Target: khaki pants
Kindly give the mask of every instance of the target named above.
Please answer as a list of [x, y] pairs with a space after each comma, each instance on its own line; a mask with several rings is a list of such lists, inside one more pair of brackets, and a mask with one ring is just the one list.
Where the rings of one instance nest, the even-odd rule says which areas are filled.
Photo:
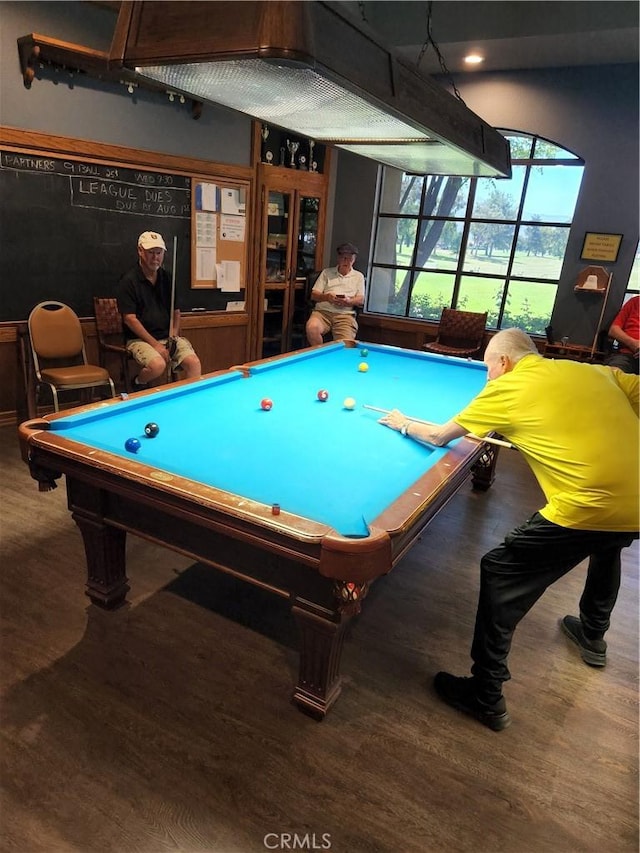
[[358, 326], [356, 319], [355, 314], [351, 312], [336, 312], [322, 311], [314, 309], [310, 315], [316, 319], [321, 319], [323, 323], [323, 335], [331, 332], [333, 340], [354, 340], [357, 338]]

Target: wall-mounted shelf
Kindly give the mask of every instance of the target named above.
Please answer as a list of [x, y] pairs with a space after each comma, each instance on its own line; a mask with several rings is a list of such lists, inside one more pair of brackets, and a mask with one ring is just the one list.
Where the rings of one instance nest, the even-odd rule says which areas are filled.
[[[131, 94], [137, 88], [163, 93], [171, 99], [176, 98], [187, 100], [184, 96], [168, 91], [165, 87], [139, 77], [135, 72], [124, 68], [113, 68], [109, 66], [109, 53], [62, 41], [39, 34], [33, 33], [17, 39], [20, 66], [25, 87], [30, 89], [36, 74], [36, 68], [48, 66], [56, 70], [65, 72], [72, 78], [77, 74], [111, 83], [124, 85]], [[202, 111], [202, 102], [189, 99], [191, 103], [193, 118], [199, 118]]]
[[612, 276], [603, 266], [587, 266], [578, 275], [574, 289], [575, 292], [602, 295], [606, 294], [609, 288]]

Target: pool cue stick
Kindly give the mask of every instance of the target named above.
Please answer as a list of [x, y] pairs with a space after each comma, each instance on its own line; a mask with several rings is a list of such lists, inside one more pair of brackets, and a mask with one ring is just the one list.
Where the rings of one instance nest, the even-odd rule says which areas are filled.
[[169, 352], [170, 356], [167, 367], [167, 381], [171, 382], [171, 339], [173, 338], [174, 326], [175, 298], [176, 282], [176, 269], [177, 247], [177, 237], [174, 235], [173, 242], [173, 253], [172, 276], [171, 288], [170, 311], [169, 338]]
[[609, 295], [612, 278], [613, 273], [610, 273], [606, 287], [606, 291], [603, 297], [603, 303], [596, 329], [591, 351], [590, 357], [593, 358], [595, 350], [596, 350], [597, 342], [601, 329], [600, 328], [605, 311]]
[[[483, 438], [472, 433], [466, 433], [465, 435], [460, 437], [472, 439], [479, 442], [492, 444], [509, 449], [516, 449], [514, 445], [505, 441], [488, 437]], [[431, 426], [436, 426], [437, 424], [433, 422], [409, 416], [405, 416], [408, 421]], [[378, 412], [385, 414], [389, 414], [391, 411], [365, 404], [363, 404], [363, 408]]]

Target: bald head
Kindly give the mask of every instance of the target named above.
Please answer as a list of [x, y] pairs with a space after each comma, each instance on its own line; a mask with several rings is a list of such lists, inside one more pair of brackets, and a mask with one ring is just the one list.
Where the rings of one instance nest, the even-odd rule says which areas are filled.
[[538, 354], [538, 350], [530, 336], [520, 329], [516, 328], [510, 328], [498, 332], [490, 341], [486, 349], [486, 354], [490, 356], [507, 356], [514, 365], [524, 356], [530, 354]]

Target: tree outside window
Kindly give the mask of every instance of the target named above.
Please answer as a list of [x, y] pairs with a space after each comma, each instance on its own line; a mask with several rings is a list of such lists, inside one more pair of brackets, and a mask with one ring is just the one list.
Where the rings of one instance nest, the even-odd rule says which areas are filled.
[[367, 311], [437, 321], [444, 306], [488, 313], [488, 327], [518, 326], [533, 334], [542, 334], [550, 319], [585, 162], [570, 152], [540, 137], [502, 130], [510, 144], [513, 168], [511, 180], [413, 175], [385, 166], [379, 195], [376, 233], [368, 292]]

